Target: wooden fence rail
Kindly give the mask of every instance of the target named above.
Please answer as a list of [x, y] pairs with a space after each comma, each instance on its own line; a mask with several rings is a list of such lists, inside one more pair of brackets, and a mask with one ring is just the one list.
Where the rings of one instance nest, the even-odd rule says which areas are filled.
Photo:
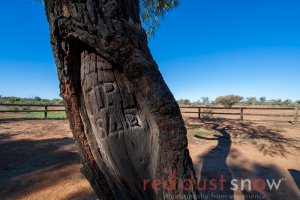
[[[195, 106], [181, 106], [181, 113], [186, 114], [197, 114], [199, 119], [205, 114], [214, 115], [236, 115], [240, 116], [240, 120], [244, 120], [244, 116], [253, 116], [274, 117], [294, 117], [294, 124], [298, 124], [299, 118], [299, 104], [295, 104], [297, 105], [293, 108], [294, 107], [233, 107], [229, 108], [219, 107], [215, 107]], [[289, 111], [293, 111], [294, 109], [294, 114], [267, 114], [251, 113], [247, 113], [243, 112], [246, 110], [260, 110]], [[240, 112], [211, 112], [214, 110], [236, 110]], [[194, 109], [194, 111], [186, 111], [183, 109]], [[209, 112], [202, 110], [210, 110]]]
[[[181, 113], [192, 114], [198, 114], [198, 118], [201, 118], [201, 115], [205, 114], [214, 115], [238, 115], [240, 116], [240, 120], [244, 120], [244, 116], [255, 116], [276, 117], [294, 117], [294, 123], [298, 125], [299, 117], [299, 104], [297, 104], [294, 108], [290, 107], [234, 107], [230, 108], [218, 107], [193, 106], [181, 106]], [[35, 107], [42, 108], [44, 109], [34, 110], [30, 109], [18, 110], [0, 110], [0, 113], [9, 112], [17, 113], [18, 112], [28, 113], [29, 112], [44, 112], [44, 115], [45, 119], [48, 119], [48, 113], [51, 112], [65, 112], [65, 110], [64, 105], [55, 105], [35, 104], [0, 104], [0, 106], [11, 107]], [[286, 110], [286, 111], [290, 110], [294, 110], [294, 115], [288, 114], [290, 115], [276, 114], [265, 114], [251, 113], [247, 113], [243, 112], [246, 110]], [[237, 110], [240, 112], [212, 112], [202, 111], [205, 110]], [[64, 109], [56, 110], [50, 110], [48, 109], [52, 107], [61, 107]], [[195, 111], [184, 111], [184, 109], [195, 109]]]
[[[35, 107], [40, 109], [38, 110], [29, 109], [19, 110], [0, 110], [0, 113], [28, 113], [43, 112], [44, 114], [44, 118], [47, 119], [48, 119], [48, 113], [51, 112], [64, 112], [66, 111], [64, 107], [64, 105], [54, 105], [36, 104], [0, 104], [0, 108], [1, 106], [10, 107], [27, 107], [25, 108], [31, 107]], [[64, 109], [56, 110], [49, 110], [50, 107], [61, 107]], [[44, 109], [41, 109], [42, 108]]]

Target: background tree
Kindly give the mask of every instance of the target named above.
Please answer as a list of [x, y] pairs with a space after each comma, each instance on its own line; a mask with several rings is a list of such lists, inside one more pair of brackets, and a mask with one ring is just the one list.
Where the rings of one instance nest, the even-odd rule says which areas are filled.
[[34, 99], [36, 101], [41, 101], [43, 99], [37, 96], [35, 96]]
[[201, 98], [203, 103], [205, 104], [209, 104], [210, 102], [209, 98], [204, 96]]
[[146, 28], [147, 34], [149, 36], [153, 36], [155, 32], [160, 25], [159, 20], [159, 18], [164, 17], [165, 14], [169, 11], [175, 8], [179, 5], [179, 1], [177, 0], [140, 0], [140, 15], [143, 23]]
[[258, 102], [256, 98], [257, 97], [248, 97], [245, 102], [246, 103], [249, 105], [254, 105]]
[[190, 105], [191, 103], [189, 99], [181, 99], [176, 102], [180, 105]]
[[288, 99], [287, 99], [283, 101], [282, 104], [287, 106], [291, 104], [292, 104], [292, 100]]
[[280, 99], [272, 99], [268, 101], [268, 104], [273, 105], [282, 105], [282, 100]]
[[184, 99], [183, 102], [184, 105], [190, 105], [190, 100], [186, 99]]
[[190, 105], [197, 106], [202, 104], [202, 101], [200, 100], [196, 100], [198, 101], [191, 102]]
[[243, 98], [243, 97], [236, 95], [228, 95], [224, 96], [220, 96], [216, 98], [214, 103], [216, 104], [220, 104], [224, 106], [226, 108], [230, 108], [234, 105], [240, 102]]
[[179, 180], [193, 178], [193, 165], [187, 147], [186, 129], [178, 105], [164, 81], [152, 56], [148, 47], [146, 34], [142, 27], [140, 19], [140, 13], [145, 21], [149, 19], [158, 19], [165, 12], [179, 4], [174, 0], [141, 1], [141, 13], [139, 0], [90, 0], [82, 1], [60, 0], [45, 0], [45, 4], [48, 21], [50, 26], [51, 42], [57, 66], [61, 92], [74, 137], [79, 147], [84, 167], [83, 171], [100, 199], [163, 199], [165, 195], [194, 195], [195, 191], [188, 191], [178, 188], [174, 191], [163, 188], [157, 191], [151, 190], [151, 184], [144, 190], [144, 180], [149, 181], [158, 178], [165, 180], [175, 177]]
[[263, 104], [267, 101], [266, 98], [267, 97], [260, 97], [259, 100], [260, 103]]

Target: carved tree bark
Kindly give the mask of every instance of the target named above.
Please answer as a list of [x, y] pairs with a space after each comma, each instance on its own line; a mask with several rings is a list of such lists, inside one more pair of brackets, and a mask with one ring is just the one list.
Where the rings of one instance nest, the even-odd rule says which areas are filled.
[[176, 101], [166, 85], [148, 48], [146, 35], [141, 26], [139, 15], [139, 0], [46, 0], [45, 4], [48, 21], [50, 25], [51, 41], [58, 71], [61, 92], [66, 108], [72, 131], [80, 150], [83, 164], [83, 171], [100, 199], [162, 199], [164, 195], [188, 194], [193, 195], [195, 191], [186, 191], [179, 188], [175, 191], [169, 191], [165, 188], [158, 191], [151, 190], [151, 185], [144, 190], [144, 180], [159, 178], [163, 180], [173, 177], [174, 170], [178, 180], [192, 178], [193, 167], [187, 147], [186, 130]]

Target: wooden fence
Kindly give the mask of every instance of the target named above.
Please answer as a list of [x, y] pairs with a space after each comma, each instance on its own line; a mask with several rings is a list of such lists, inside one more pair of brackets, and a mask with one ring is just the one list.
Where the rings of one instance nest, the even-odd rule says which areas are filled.
[[[218, 107], [191, 106], [181, 106], [181, 113], [186, 114], [190, 113], [191, 114], [197, 114], [198, 118], [201, 118], [204, 114], [211, 115], [238, 115], [240, 120], [244, 120], [244, 116], [252, 116], [275, 117], [293, 117], [294, 119], [294, 123], [298, 125], [299, 117], [299, 105], [297, 104], [294, 108], [290, 107], [234, 107], [230, 108]], [[65, 109], [63, 105], [49, 105], [29, 104], [0, 104], [0, 106], [9, 107], [24, 107], [26, 108], [31, 107], [35, 107], [40, 109], [32, 109], [14, 110], [10, 109], [6, 110], [0, 110], [0, 113], [11, 112], [16, 113], [21, 112], [25, 113], [32, 112], [43, 112], [44, 114], [44, 118], [48, 120], [48, 113], [51, 112], [65, 112]], [[243, 112], [246, 110], [264, 110], [291, 111], [295, 110], [293, 115], [289, 114], [290, 115], [284, 114], [267, 114], [251, 113], [247, 113]], [[240, 112], [212, 112], [212, 110], [236, 110]], [[64, 109], [48, 109], [52, 107], [54, 107], [58, 108], [60, 107]], [[185, 111], [185, 109], [189, 109], [189, 111]], [[208, 112], [203, 110], [211, 110]], [[192, 109], [193, 111], [190, 110]]]
[[[48, 119], [48, 113], [51, 112], [65, 112], [65, 108], [64, 105], [53, 105], [35, 104], [0, 104], [0, 108], [1, 106], [8, 107], [24, 107], [25, 109], [20, 110], [14, 109], [16, 110], [11, 109], [5, 110], [0, 110], [0, 113], [34, 113], [43, 112], [44, 114], [44, 118], [47, 119]], [[48, 109], [52, 107], [60, 108], [64, 108], [62, 109]], [[39, 109], [26, 109], [29, 108], [33, 108], [31, 107], [37, 108]]]
[[[288, 117], [293, 118], [294, 124], [298, 124], [299, 118], [299, 105], [297, 104], [294, 108], [292, 107], [250, 107], [252, 106], [246, 107], [233, 107], [229, 108], [219, 107], [215, 107], [195, 106], [182, 106], [180, 107], [182, 115], [183, 114], [197, 114], [197, 118], [202, 118], [202, 116], [207, 115], [212, 115], [210, 116], [217, 115], [234, 115], [239, 116], [239, 120], [244, 120], [245, 115], [246, 116], [252, 116], [273, 117]], [[262, 113], [264, 114], [258, 113], [245, 113], [246, 110], [258, 110], [279, 111], [294, 111], [294, 114], [273, 114]], [[223, 113], [222, 111], [212, 112], [215, 110], [228, 110], [232, 111], [237, 110], [237, 112], [228, 112], [224, 111]], [[185, 109], [190, 109], [186, 112]], [[204, 110], [209, 110], [209, 112], [208, 112]]]

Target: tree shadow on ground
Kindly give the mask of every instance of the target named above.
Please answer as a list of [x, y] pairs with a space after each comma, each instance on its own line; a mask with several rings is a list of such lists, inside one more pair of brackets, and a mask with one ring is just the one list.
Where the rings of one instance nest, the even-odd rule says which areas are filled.
[[300, 138], [294, 138], [285, 136], [285, 130], [278, 128], [271, 128], [251, 122], [246, 122], [234, 120], [228, 120], [211, 118], [207, 120], [196, 120], [190, 119], [186, 120], [186, 124], [197, 122], [195, 123], [200, 123], [201, 127], [218, 131], [218, 127], [222, 127], [226, 126], [226, 130], [230, 135], [233, 143], [241, 144], [246, 143], [250, 143], [256, 146], [259, 151], [265, 155], [286, 157], [286, 155], [290, 153], [288, 148], [292, 148], [293, 150], [300, 151]]
[[[200, 185], [206, 185], [207, 187], [203, 189], [202, 194], [213, 199], [218, 199], [217, 197], [213, 198], [214, 194], [221, 195], [225, 195], [229, 197], [233, 195], [233, 191], [229, 189], [231, 188], [230, 181], [232, 180], [232, 176], [226, 163], [226, 160], [231, 148], [231, 140], [230, 136], [226, 131], [226, 127], [220, 127], [219, 128], [217, 124], [214, 128], [221, 134], [216, 134], [212, 137], [194, 136], [199, 139], [204, 140], [217, 140], [217, 146], [209, 151], [204, 157], [202, 161], [202, 167], [200, 176], [201, 180]], [[216, 180], [220, 180], [223, 176], [225, 180], [225, 183], [221, 183], [217, 181], [216, 188], [211, 187], [210, 181], [214, 179]]]
[[289, 169], [289, 172], [292, 177], [294, 181], [297, 185], [297, 186], [300, 191], [300, 172], [297, 170]]
[[[41, 175], [45, 174], [47, 177], [47, 171], [60, 169], [73, 164], [80, 163], [80, 159], [78, 153], [74, 151], [61, 150], [61, 148], [74, 144], [73, 139], [68, 137], [63, 138], [59, 138], [35, 140], [23, 139], [15, 140], [11, 140], [12, 134], [1, 134], [0, 141], [0, 193], [2, 198], [7, 197], [11, 200], [10, 196], [26, 190], [33, 185], [36, 185], [35, 189], [39, 190], [39, 185], [36, 181], [40, 178], [35, 176], [23, 179], [25, 177], [29, 174], [42, 172]], [[60, 174], [60, 176], [67, 176], [67, 174]]]
[[[222, 175], [226, 181], [224, 185], [224, 191], [218, 184], [218, 189], [208, 188], [200, 193], [210, 199], [228, 199], [234, 199], [234, 195], [242, 195], [245, 200], [260, 199], [270, 199], [274, 200], [291, 199], [300, 199], [300, 193], [294, 181], [290, 180], [283, 182], [278, 190], [270, 190], [266, 188], [261, 191], [257, 191], [253, 190], [253, 186], [245, 190], [241, 189], [241, 180], [249, 179], [252, 182], [257, 179], [270, 180], [280, 180], [286, 176], [277, 167], [268, 165], [264, 166], [256, 163], [252, 163], [240, 152], [238, 150], [231, 147], [232, 143], [231, 139], [232, 135], [228, 131], [238, 129], [237, 124], [232, 125], [232, 123], [229, 125], [223, 122], [217, 122], [213, 121], [208, 123], [206, 121], [205, 125], [214, 130], [220, 133], [220, 135], [215, 135], [208, 137], [194, 136], [203, 142], [206, 140], [217, 140], [217, 145], [203, 155], [198, 158], [200, 161], [199, 165], [202, 166], [200, 176], [201, 182], [206, 179], [209, 180], [215, 179], [219, 180]], [[247, 134], [248, 130], [250, 133], [250, 137], [261, 137], [274, 142], [278, 142], [278, 139], [284, 137], [273, 130], [267, 130], [266, 128], [259, 127], [254, 132], [254, 128], [247, 124], [243, 124], [243, 129], [242, 134]], [[237, 179], [239, 185], [239, 189], [233, 192], [231, 182], [233, 179]], [[294, 142], [292, 139], [283, 138], [285, 143]], [[227, 161], [229, 156], [232, 162], [229, 166]], [[265, 131], [269, 131], [266, 136], [262, 135]], [[275, 134], [275, 138], [273, 141], [272, 138]], [[258, 132], [257, 136], [255, 132]], [[281, 150], [277, 149], [275, 150], [279, 151]], [[283, 155], [280, 152], [279, 155]]]
[[68, 199], [73, 200], [93, 200], [97, 199], [94, 193], [95, 192], [88, 191], [83, 189], [83, 190], [78, 191], [72, 194], [68, 195], [67, 199], [70, 200]]
[[[229, 166], [230, 169], [234, 178], [238, 180], [242, 180], [250, 179], [252, 184], [249, 189], [249, 185], [246, 186], [247, 190], [242, 191], [243, 194], [249, 196], [244, 199], [253, 199], [257, 195], [261, 195], [261, 199], [281, 200], [286, 199], [286, 200], [293, 199], [300, 199], [300, 192], [294, 180], [287, 174], [281, 169], [274, 165], [264, 165], [256, 163], [251, 163], [241, 152], [236, 149], [232, 149], [229, 156], [232, 162]], [[267, 182], [265, 188], [259, 191], [255, 191], [254, 185], [254, 181], [260, 179], [271, 182], [275, 181], [276, 183], [280, 183], [277, 189], [273, 185], [272, 189], [269, 188]]]

